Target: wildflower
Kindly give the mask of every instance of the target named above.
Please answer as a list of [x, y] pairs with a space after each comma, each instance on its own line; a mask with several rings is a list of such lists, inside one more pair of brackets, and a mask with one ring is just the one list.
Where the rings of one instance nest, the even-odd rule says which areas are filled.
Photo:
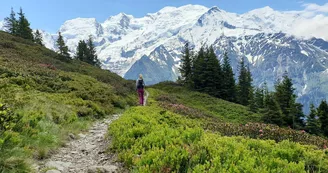
[[259, 130], [260, 133], [264, 133], [263, 132], [262, 128], [261, 130]]
[[250, 125], [247, 124], [244, 126], [248, 127]]
[[305, 131], [303, 130], [300, 131], [303, 133], [305, 133]]
[[322, 147], [325, 149], [327, 149], [327, 146], [325, 145]]
[[260, 136], [261, 137], [264, 135], [261, 133]]

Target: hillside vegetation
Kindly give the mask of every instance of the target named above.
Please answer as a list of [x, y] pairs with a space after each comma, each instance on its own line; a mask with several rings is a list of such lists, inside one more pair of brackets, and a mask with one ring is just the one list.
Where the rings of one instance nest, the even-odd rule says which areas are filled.
[[75, 133], [87, 128], [92, 120], [119, 112], [129, 106], [135, 105], [136, 100], [136, 96], [134, 92], [134, 83], [125, 80], [115, 74], [76, 60], [69, 60], [46, 48], [24, 39], [12, 36], [4, 32], [0, 32], [0, 146], [0, 172], [30, 172], [31, 163], [28, 161], [32, 158], [41, 159], [47, 157], [52, 150], [62, 145], [68, 133]]
[[109, 132], [113, 139], [110, 149], [119, 154], [119, 158], [134, 172], [234, 172], [328, 172], [328, 152], [322, 149], [328, 143], [325, 139], [307, 134], [307, 133], [286, 128], [280, 128], [275, 125], [269, 125], [258, 122], [259, 115], [249, 112], [249, 108], [228, 102], [203, 94], [190, 91], [173, 83], [162, 83], [148, 89], [150, 96], [147, 107], [134, 107], [125, 112], [121, 118], [110, 125]]

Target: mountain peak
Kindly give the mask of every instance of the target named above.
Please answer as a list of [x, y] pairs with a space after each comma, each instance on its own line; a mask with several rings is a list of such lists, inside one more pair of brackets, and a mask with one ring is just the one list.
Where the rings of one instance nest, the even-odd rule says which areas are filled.
[[266, 7], [255, 9], [253, 10], [248, 12], [248, 13], [252, 13], [263, 14], [274, 13], [275, 11], [275, 10], [268, 6], [264, 6]]
[[208, 10], [208, 14], [209, 13], [221, 12], [221, 10], [216, 6], [214, 6]]
[[156, 13], [154, 14], [159, 14], [173, 12], [178, 10], [183, 12], [186, 11], [191, 11], [195, 12], [200, 11], [204, 11], [208, 10], [208, 8], [204, 6], [200, 5], [187, 4], [187, 5], [182, 6], [178, 7], [168, 6], [163, 8]]

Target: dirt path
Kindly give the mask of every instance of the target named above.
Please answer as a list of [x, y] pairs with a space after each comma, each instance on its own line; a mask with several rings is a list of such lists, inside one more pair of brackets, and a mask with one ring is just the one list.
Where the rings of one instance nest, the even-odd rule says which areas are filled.
[[[50, 158], [40, 162], [36, 168], [38, 173], [114, 173], [129, 172], [124, 169], [122, 164], [116, 161], [115, 155], [105, 152], [109, 145], [110, 139], [108, 141], [105, 136], [105, 135], [111, 122], [119, 118], [121, 115], [115, 115], [110, 118], [95, 122], [93, 126], [89, 130], [86, 134], [80, 134], [76, 137], [72, 135], [69, 136], [73, 139], [64, 147], [59, 149], [56, 154], [52, 155]], [[145, 91], [145, 101], [144, 105], [146, 105], [149, 94], [149, 92]]]
[[[81, 173], [88, 172], [92, 173], [101, 172], [124, 172], [120, 163], [115, 162], [115, 157], [112, 155], [106, 154], [106, 150], [109, 144], [109, 141], [105, 139], [105, 135], [108, 129], [108, 125], [113, 121], [119, 118], [119, 115], [115, 115], [111, 118], [106, 119], [97, 122], [89, 129], [88, 133], [84, 134], [79, 134], [76, 140], [73, 140], [66, 145], [66, 147], [59, 149], [57, 153], [53, 155], [49, 159], [42, 161], [39, 165], [38, 172], [55, 173]], [[76, 137], [71, 136], [72, 138]]]

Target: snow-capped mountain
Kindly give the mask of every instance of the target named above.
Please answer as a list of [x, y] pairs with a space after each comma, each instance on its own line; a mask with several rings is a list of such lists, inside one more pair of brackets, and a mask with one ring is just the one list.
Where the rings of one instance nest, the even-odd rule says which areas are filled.
[[4, 30], [4, 21], [0, 21], [0, 30]]
[[[151, 13], [141, 18], [137, 18], [123, 13], [110, 17], [102, 23], [93, 18], [79, 18], [66, 21], [59, 30], [62, 33], [71, 52], [74, 53], [79, 40], [86, 39], [91, 35], [95, 40], [97, 47], [97, 52], [103, 63], [103, 67], [111, 70], [123, 76], [127, 73], [135, 62], [145, 55], [148, 56], [157, 48], [162, 46], [171, 54], [180, 55], [179, 50], [185, 41], [192, 42], [198, 49], [202, 44], [213, 44], [216, 39], [222, 35], [229, 36], [237, 36], [254, 35], [260, 33], [274, 33], [283, 32], [292, 35], [294, 31], [293, 27], [301, 21], [309, 19], [301, 12], [282, 12], [276, 11], [268, 7], [258, 9], [242, 14], [230, 13], [216, 7], [209, 8], [197, 5], [187, 5], [180, 7], [166, 7], [155, 13]], [[45, 44], [53, 50], [54, 36], [45, 35]], [[312, 37], [311, 33], [295, 35], [299, 37]], [[179, 57], [174, 55], [175, 65], [178, 65]]]
[[[281, 76], [285, 70], [289, 72], [295, 83], [300, 100], [304, 103], [311, 101], [317, 102], [323, 98], [328, 98], [328, 76], [327, 64], [328, 52], [328, 33], [324, 32], [328, 27], [322, 27], [321, 15], [317, 15], [312, 11], [291, 11], [281, 12], [268, 7], [253, 10], [243, 14], [230, 13], [217, 7], [208, 8], [200, 5], [187, 5], [180, 7], [166, 7], [155, 13], [150, 13], [143, 17], [139, 18], [123, 13], [110, 17], [102, 23], [93, 18], [79, 18], [66, 21], [59, 29], [71, 52], [75, 53], [76, 46], [81, 39], [86, 39], [91, 35], [95, 41], [98, 56], [101, 60], [103, 68], [109, 69], [128, 79], [136, 79], [139, 73], [144, 74], [147, 84], [152, 84], [166, 80], [175, 80], [179, 75], [178, 69], [183, 45], [188, 40], [197, 51], [202, 45], [214, 45], [218, 56], [221, 57], [223, 50], [228, 50], [232, 64], [235, 68], [242, 57], [247, 59], [254, 77], [254, 84], [259, 85], [265, 81], [272, 87], [275, 80]], [[55, 42], [58, 35], [42, 32], [45, 44], [48, 48], [56, 50]], [[320, 30], [313, 30], [309, 24], [314, 25], [320, 23]], [[319, 80], [320, 85], [316, 86]], [[324, 20], [328, 21], [328, 17]]]
[[222, 60], [222, 54], [226, 49], [229, 53], [229, 57], [234, 68], [234, 73], [238, 75], [237, 68], [238, 64], [241, 58], [244, 58], [249, 65], [250, 66], [255, 85], [258, 86], [266, 82], [271, 90], [272, 88], [273, 90], [275, 82], [281, 78], [286, 70], [292, 79], [298, 95], [298, 101], [304, 104], [305, 111], [309, 108], [310, 101], [317, 105], [322, 99], [326, 99], [328, 94], [327, 85], [328, 87], [328, 42], [321, 39], [313, 38], [308, 40], [295, 38], [294, 36], [289, 36], [283, 33], [267, 34], [261, 33], [252, 36], [234, 37], [221, 36], [215, 41], [214, 46], [216, 49], [216, 53]]

